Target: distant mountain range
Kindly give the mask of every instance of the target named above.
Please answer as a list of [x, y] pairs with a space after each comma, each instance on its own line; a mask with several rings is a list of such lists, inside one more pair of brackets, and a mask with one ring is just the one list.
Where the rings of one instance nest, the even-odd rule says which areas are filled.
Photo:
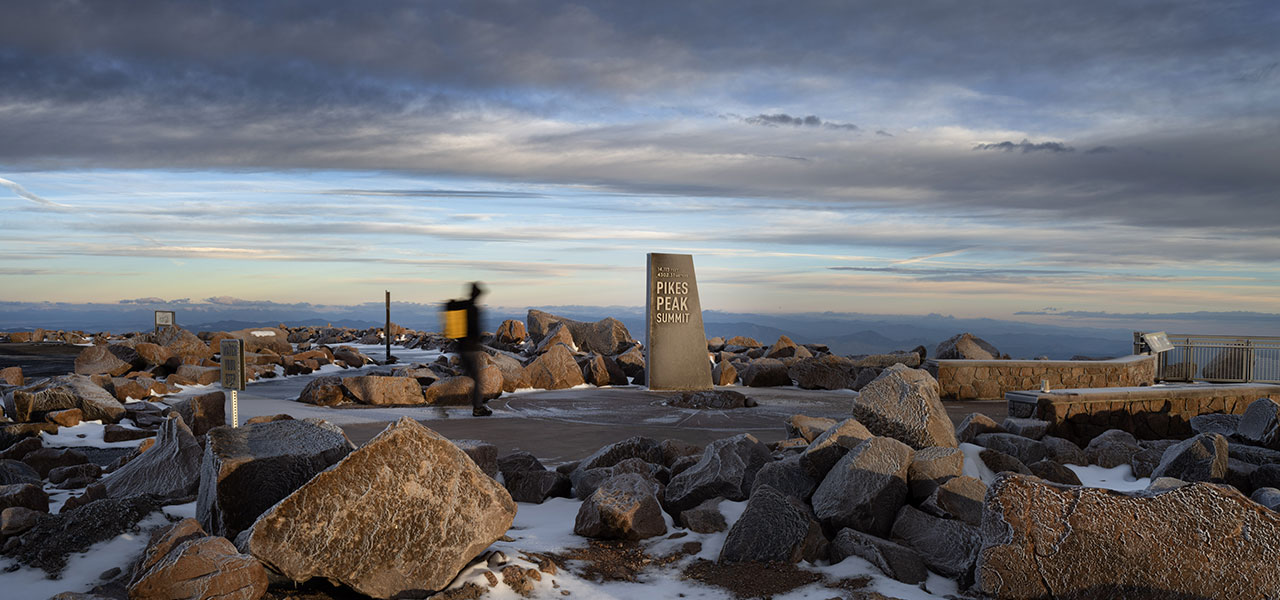
[[[938, 343], [958, 333], [970, 332], [994, 344], [999, 350], [1017, 358], [1069, 358], [1076, 355], [1100, 357], [1130, 354], [1133, 330], [1165, 330], [1157, 315], [1128, 315], [1114, 321], [1122, 327], [1090, 327], [1052, 324], [983, 318], [958, 318], [946, 315], [878, 315], [834, 312], [787, 314], [765, 314], [704, 311], [704, 324], [707, 337], [744, 335], [769, 345], [785, 334], [798, 343], [823, 343], [839, 354], [867, 354], [909, 349], [923, 345], [932, 355]], [[224, 305], [203, 303], [142, 305], [128, 304], [80, 304], [0, 302], [0, 331], [47, 329], [121, 332], [150, 330], [154, 309], [175, 310], [179, 325], [194, 331], [232, 330], [270, 325], [351, 327], [361, 329], [381, 326], [384, 307], [381, 303], [341, 306], [248, 302]], [[610, 306], [545, 306], [538, 309], [569, 318], [592, 321], [611, 316], [623, 322], [637, 340], [644, 337], [644, 316], [642, 307]], [[439, 331], [438, 304], [392, 303], [392, 320], [411, 329]], [[492, 331], [505, 318], [525, 320], [526, 308], [492, 307], [485, 312], [485, 328]], [[1198, 312], [1183, 320], [1193, 332], [1212, 332], [1217, 322], [1194, 320]], [[1261, 314], [1258, 334], [1268, 334], [1274, 315]]]

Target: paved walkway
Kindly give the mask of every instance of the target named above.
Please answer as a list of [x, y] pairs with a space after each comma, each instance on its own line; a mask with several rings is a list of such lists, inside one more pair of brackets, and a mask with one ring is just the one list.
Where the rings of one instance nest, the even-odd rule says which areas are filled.
[[[431, 409], [432, 415], [411, 415], [446, 437], [481, 439], [497, 445], [501, 455], [523, 449], [552, 464], [581, 459], [602, 446], [629, 437], [641, 435], [660, 440], [670, 438], [701, 444], [739, 433], [749, 433], [767, 443], [785, 438], [785, 419], [796, 413], [841, 419], [850, 415], [856, 393], [801, 390], [797, 388], [733, 388], [757, 400], [758, 407], [728, 410], [699, 410], [675, 408], [662, 404], [671, 394], [654, 392], [638, 387], [620, 388], [592, 388], [531, 392], [505, 396], [491, 402], [495, 417], [477, 418], [470, 416], [470, 408]], [[999, 421], [1005, 417], [1004, 401], [947, 403], [949, 415], [956, 424], [969, 412], [982, 412]], [[387, 423], [343, 424], [343, 430], [359, 445], [380, 432]]]

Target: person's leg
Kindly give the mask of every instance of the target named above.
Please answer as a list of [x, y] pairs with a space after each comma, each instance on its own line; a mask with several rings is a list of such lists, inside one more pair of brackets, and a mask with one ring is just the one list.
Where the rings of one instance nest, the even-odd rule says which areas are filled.
[[463, 364], [468, 376], [473, 380], [472, 399], [473, 411], [473, 415], [478, 416], [488, 416], [492, 411], [483, 405], [483, 388], [481, 380], [482, 363], [479, 351], [469, 351], [463, 353]]

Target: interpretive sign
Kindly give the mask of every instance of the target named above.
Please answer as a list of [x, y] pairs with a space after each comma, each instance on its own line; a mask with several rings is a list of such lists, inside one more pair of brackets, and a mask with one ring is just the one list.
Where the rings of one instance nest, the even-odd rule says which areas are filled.
[[223, 339], [220, 343], [221, 384], [224, 389], [241, 391], [245, 389], [247, 378], [244, 361], [245, 356], [244, 343], [241, 339]]
[[1168, 338], [1166, 332], [1160, 332], [1146, 333], [1141, 337], [1151, 351], [1156, 354], [1172, 350], [1174, 346]]
[[692, 255], [649, 253], [647, 257], [646, 323], [645, 350], [647, 387], [658, 390], [703, 390], [712, 388], [711, 372]]
[[175, 325], [176, 320], [174, 311], [154, 311], [154, 324], [157, 329], [161, 327], [166, 327]]

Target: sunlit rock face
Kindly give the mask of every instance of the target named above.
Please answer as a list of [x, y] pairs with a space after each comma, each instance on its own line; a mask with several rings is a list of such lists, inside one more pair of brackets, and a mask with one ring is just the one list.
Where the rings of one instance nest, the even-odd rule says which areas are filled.
[[514, 520], [516, 506], [505, 488], [483, 472], [464, 452], [445, 438], [406, 416], [265, 512], [237, 541], [240, 549], [255, 556], [272, 569], [299, 583], [320, 576], [346, 585], [373, 598], [401, 597], [444, 588], [471, 559], [503, 535]]

